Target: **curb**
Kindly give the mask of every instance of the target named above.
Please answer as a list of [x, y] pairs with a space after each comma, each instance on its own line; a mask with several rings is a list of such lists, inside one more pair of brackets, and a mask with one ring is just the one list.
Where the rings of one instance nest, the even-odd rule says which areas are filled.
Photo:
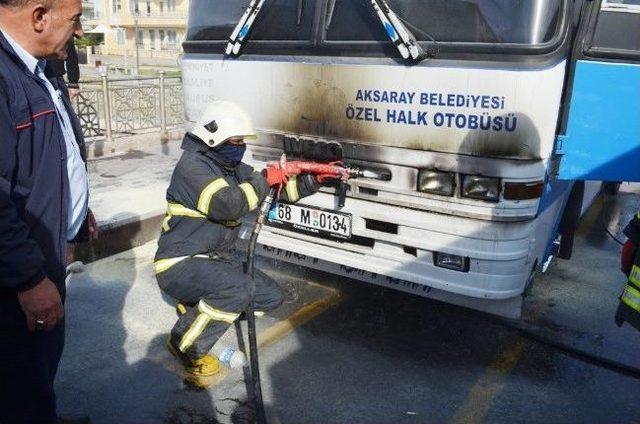
[[103, 138], [90, 139], [86, 141], [87, 159], [89, 161], [114, 157], [118, 156], [132, 150], [143, 150], [150, 147], [165, 146], [169, 147], [174, 146], [179, 147], [181, 141], [184, 134], [183, 127], [175, 127], [168, 130], [167, 136], [169, 140], [163, 141], [161, 132], [151, 132], [127, 135], [122, 137], [118, 136], [112, 141], [107, 141]]
[[93, 262], [142, 245], [158, 237], [160, 233], [161, 225], [165, 215], [165, 210], [150, 213], [142, 216], [138, 216], [99, 226], [100, 233], [99, 239], [94, 241], [75, 245], [74, 254], [74, 259], [87, 263]]

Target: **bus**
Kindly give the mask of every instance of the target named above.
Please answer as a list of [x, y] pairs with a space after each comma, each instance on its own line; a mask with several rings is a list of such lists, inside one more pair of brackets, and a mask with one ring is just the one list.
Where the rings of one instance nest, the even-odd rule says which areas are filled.
[[[182, 60], [183, 90], [187, 123], [194, 123], [207, 102], [221, 98], [241, 104], [252, 116], [260, 137], [249, 145], [244, 159], [259, 169], [283, 154], [337, 145], [345, 164], [384, 173], [386, 177], [350, 179], [343, 208], [332, 186], [294, 205], [277, 204], [259, 239], [263, 255], [505, 317], [519, 317], [527, 288], [553, 257], [570, 258], [577, 221], [601, 190], [602, 182], [639, 180], [640, 0], [305, 0], [227, 1], [191, 0]], [[246, 38], [239, 44], [237, 28], [248, 11], [254, 20], [240, 32]]]

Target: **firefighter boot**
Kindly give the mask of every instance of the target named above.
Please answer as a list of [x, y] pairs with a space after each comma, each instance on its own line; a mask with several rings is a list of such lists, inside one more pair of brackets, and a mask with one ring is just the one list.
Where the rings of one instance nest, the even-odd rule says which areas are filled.
[[194, 359], [187, 358], [186, 356], [175, 347], [170, 336], [167, 341], [167, 347], [171, 354], [181, 361], [187, 373], [195, 377], [205, 377], [212, 376], [218, 373], [220, 369], [219, 360], [213, 356], [208, 354], [200, 358]]

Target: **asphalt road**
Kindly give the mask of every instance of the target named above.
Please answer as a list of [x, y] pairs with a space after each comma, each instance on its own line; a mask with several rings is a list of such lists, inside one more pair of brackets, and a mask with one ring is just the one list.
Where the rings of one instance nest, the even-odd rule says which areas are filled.
[[[522, 322], [538, 338], [512, 328], [513, 324], [492, 316], [339, 277], [264, 259], [259, 265], [285, 286], [288, 301], [285, 308], [259, 321], [264, 396], [269, 423], [640, 423], [640, 377], [602, 364], [593, 358], [603, 358], [633, 367], [640, 363], [640, 336], [628, 328], [617, 329], [612, 319], [623, 280], [617, 270], [618, 245], [603, 231], [598, 203], [581, 224], [575, 257], [570, 261], [556, 261], [538, 281], [527, 299]], [[207, 389], [197, 389], [184, 382], [178, 366], [163, 346], [174, 317], [171, 307], [159, 293], [149, 268], [155, 247], [152, 243], [92, 264], [69, 285], [69, 340], [57, 384], [62, 411], [89, 412], [95, 423], [251, 423], [253, 414], [241, 371], [227, 371]], [[617, 236], [630, 214], [638, 208], [638, 195], [632, 190], [607, 204], [605, 223]], [[233, 342], [236, 332], [232, 328], [225, 337]], [[574, 353], [583, 350], [587, 357]]]

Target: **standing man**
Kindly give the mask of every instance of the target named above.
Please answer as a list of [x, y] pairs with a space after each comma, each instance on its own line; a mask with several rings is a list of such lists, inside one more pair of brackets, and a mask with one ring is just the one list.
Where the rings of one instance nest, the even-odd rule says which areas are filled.
[[65, 267], [67, 243], [97, 236], [95, 221], [88, 208], [88, 183], [84, 155], [84, 145], [79, 123], [70, 106], [69, 99], [58, 78], [50, 78], [45, 73], [46, 59], [65, 59], [67, 42], [73, 37], [83, 36], [80, 19], [81, 0], [0, 0], [0, 423], [46, 423], [89, 422], [62, 420], [57, 416], [54, 381], [64, 342], [64, 327]]
[[63, 77], [66, 73], [67, 77], [67, 82], [66, 84], [71, 101], [80, 93], [79, 84], [79, 80], [80, 76], [78, 56], [75, 45], [72, 38], [67, 44], [66, 51], [67, 49], [67, 58], [64, 60], [48, 60], [48, 73], [57, 77]]

